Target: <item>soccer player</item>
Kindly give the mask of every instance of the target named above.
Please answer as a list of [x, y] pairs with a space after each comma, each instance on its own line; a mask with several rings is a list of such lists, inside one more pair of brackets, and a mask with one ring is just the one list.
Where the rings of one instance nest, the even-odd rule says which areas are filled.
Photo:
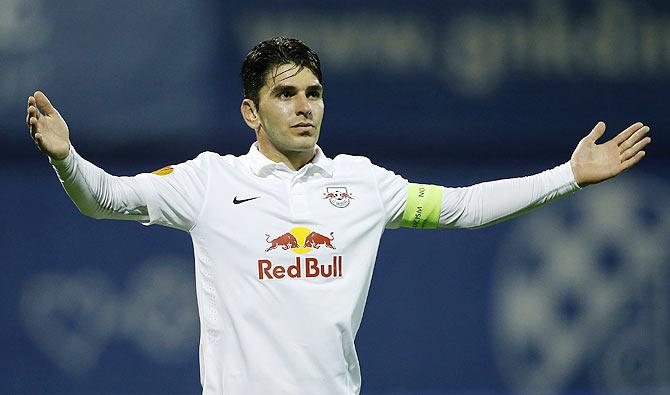
[[27, 120], [30, 136], [52, 164], [68, 195], [83, 214], [96, 218], [135, 220], [145, 224], [160, 224], [189, 232], [194, 246], [197, 297], [200, 322], [200, 374], [204, 394], [359, 394], [361, 378], [354, 340], [361, 321], [381, 235], [385, 228], [476, 228], [515, 216], [584, 187], [614, 177], [643, 159], [649, 127], [637, 122], [603, 144], [595, 144], [606, 129], [601, 121], [579, 143], [568, 162], [533, 176], [495, 181], [458, 188], [416, 184], [373, 164], [365, 157], [339, 155], [331, 160], [317, 145], [324, 109], [322, 77], [318, 55], [299, 40], [278, 37], [259, 43], [247, 54], [242, 67], [244, 93], [240, 111], [246, 124], [255, 131], [256, 140], [246, 155], [236, 156], [205, 152], [190, 161], [131, 177], [113, 177], [80, 156], [70, 142], [68, 126], [44, 94], [38, 91], [28, 98]]

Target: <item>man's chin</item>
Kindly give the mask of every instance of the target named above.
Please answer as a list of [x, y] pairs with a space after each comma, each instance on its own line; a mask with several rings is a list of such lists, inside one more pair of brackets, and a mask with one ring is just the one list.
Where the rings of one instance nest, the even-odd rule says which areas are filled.
[[318, 139], [313, 136], [298, 136], [294, 139], [291, 149], [298, 152], [310, 151], [314, 150]]

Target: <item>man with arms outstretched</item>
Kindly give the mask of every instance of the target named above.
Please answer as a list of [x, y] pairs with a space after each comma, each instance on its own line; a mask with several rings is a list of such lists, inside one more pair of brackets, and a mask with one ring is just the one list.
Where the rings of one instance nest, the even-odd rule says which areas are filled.
[[339, 155], [330, 160], [317, 145], [324, 109], [322, 78], [318, 55], [298, 40], [278, 37], [259, 43], [246, 57], [241, 70], [245, 93], [240, 112], [248, 126], [255, 131], [256, 140], [246, 155], [235, 156], [204, 152], [192, 160], [151, 173], [115, 178], [79, 156], [70, 142], [68, 126], [44, 94], [38, 91], [28, 98], [27, 121], [31, 137], [53, 165], [65, 189], [80, 211], [90, 217], [135, 220], [145, 224], [161, 224], [189, 232], [193, 241], [196, 270], [196, 286], [200, 324], [200, 369], [203, 394], [359, 394], [361, 378], [354, 342], [362, 317], [380, 238], [385, 228], [476, 228], [509, 218], [590, 185], [614, 177], [643, 159], [649, 127], [637, 122], [603, 144], [595, 144], [606, 129], [601, 121], [578, 144], [569, 162], [532, 176], [488, 182], [460, 188], [416, 184], [373, 164], [365, 157]]

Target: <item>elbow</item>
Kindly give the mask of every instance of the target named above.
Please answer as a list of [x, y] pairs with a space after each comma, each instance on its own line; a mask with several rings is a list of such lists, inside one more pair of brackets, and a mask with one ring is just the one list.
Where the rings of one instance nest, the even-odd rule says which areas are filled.
[[98, 208], [100, 207], [92, 207], [84, 205], [77, 205], [79, 212], [85, 216], [86, 216], [93, 219], [101, 219], [105, 218], [103, 212]]

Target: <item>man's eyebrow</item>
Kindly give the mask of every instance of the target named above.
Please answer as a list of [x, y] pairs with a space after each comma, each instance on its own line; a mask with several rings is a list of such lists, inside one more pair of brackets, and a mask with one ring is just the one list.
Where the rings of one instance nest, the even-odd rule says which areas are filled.
[[[291, 85], [284, 85], [278, 84], [280, 85], [276, 85], [271, 89], [270, 94], [274, 94], [279, 92], [292, 91], [296, 91], [298, 90], [295, 86]], [[307, 87], [305, 91], [312, 91], [316, 90], [320, 92], [324, 91], [322, 85], [318, 84], [314, 84]]]
[[270, 94], [273, 94], [278, 92], [293, 91], [298, 90], [294, 87], [296, 86], [288, 85], [276, 85], [271, 89]]

